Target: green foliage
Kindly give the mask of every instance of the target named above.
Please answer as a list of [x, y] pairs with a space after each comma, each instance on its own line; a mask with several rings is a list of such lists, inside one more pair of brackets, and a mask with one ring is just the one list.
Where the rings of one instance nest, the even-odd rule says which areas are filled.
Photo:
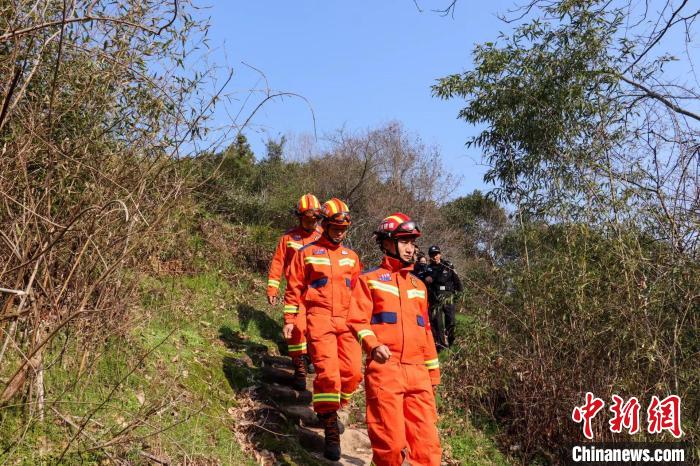
[[[0, 190], [7, 201], [0, 208], [0, 228], [3, 232], [0, 282], [23, 292], [0, 294], [0, 331], [3, 335], [0, 356], [1, 461], [13, 463], [30, 451], [25, 442], [38, 448], [26, 455], [32, 461], [77, 463], [110, 457], [103, 445], [114, 439], [117, 451], [133, 462], [131, 439], [118, 423], [108, 422], [103, 430], [88, 422], [90, 409], [102, 416], [100, 402], [115, 411], [133, 408], [129, 402], [109, 399], [120, 394], [120, 383], [127, 387], [132, 380], [125, 368], [137, 363], [139, 354], [119, 339], [128, 333], [139, 268], [145, 266], [170, 239], [170, 227], [177, 228], [177, 213], [186, 212], [191, 202], [185, 195], [190, 181], [181, 171], [175, 155], [191, 144], [206, 121], [209, 107], [197, 109], [202, 100], [195, 87], [206, 81], [195, 67], [185, 71], [176, 64], [184, 60], [200, 32], [206, 34], [207, 25], [190, 17], [190, 1], [178, 2], [177, 15], [173, 16], [173, 3], [165, 0], [116, 2], [99, 0], [69, 4], [46, 2], [39, 8], [32, 2], [3, 2], [0, 18], [0, 74], [3, 78], [3, 109], [0, 116], [1, 167]], [[110, 358], [98, 358], [103, 347], [112, 353]], [[85, 422], [84, 434], [74, 426]]]
[[486, 434], [472, 425], [465, 412], [459, 410], [450, 412], [450, 416], [443, 416], [438, 426], [443, 436], [443, 448], [448, 450], [451, 458], [458, 461], [461, 466], [506, 466], [510, 464], [504, 456], [498, 449], [494, 441]]
[[[580, 438], [580, 428], [569, 420], [568, 412], [580, 402], [582, 392], [590, 391], [608, 401], [613, 393], [627, 397], [636, 396], [646, 404], [653, 394], [662, 397], [675, 392], [683, 399], [684, 430], [691, 439], [698, 434], [697, 386], [700, 376], [693, 358], [699, 349], [697, 335], [699, 308], [691, 297], [700, 284], [698, 263], [684, 262], [680, 268], [667, 263], [668, 248], [655, 242], [644, 243], [644, 237], [632, 228], [620, 238], [612, 231], [602, 231], [580, 224], [561, 224], [516, 230], [512, 233], [515, 243], [528, 243], [528, 261], [521, 255], [483, 277], [473, 270], [466, 271], [463, 303], [473, 317], [459, 331], [459, 348], [445, 367], [448, 402], [496, 420], [506, 446], [514, 446], [528, 459], [539, 453], [558, 455], [561, 444]], [[596, 439], [614, 439], [602, 421], [596, 428]]]
[[507, 225], [507, 218], [505, 210], [493, 199], [483, 194], [478, 189], [469, 195], [458, 198], [443, 205], [440, 210], [449, 225], [459, 228], [463, 232], [464, 252], [467, 257], [475, 257], [494, 258], [497, 244]]
[[285, 139], [278, 141], [269, 140], [267, 145], [268, 151], [267, 157], [257, 161], [244, 135], [239, 133], [235, 142], [221, 153], [213, 154], [206, 154], [188, 162], [194, 164], [198, 169], [203, 182], [197, 194], [199, 198], [210, 212], [221, 216], [230, 222], [251, 225], [290, 225], [290, 212], [298, 198], [309, 189], [309, 181], [303, 182], [304, 175], [300, 164], [285, 162], [283, 158]]
[[[347, 242], [369, 262], [376, 260], [380, 254], [371, 234], [382, 218], [396, 211], [404, 211], [419, 221], [423, 232], [435, 242], [442, 244], [461, 263], [462, 252], [458, 246], [455, 232], [446, 226], [439, 207], [453, 186], [451, 177], [443, 172], [439, 153], [427, 147], [416, 137], [407, 133], [397, 122], [357, 135], [350, 135], [340, 132], [326, 150], [317, 152], [302, 162], [285, 157], [285, 138], [268, 141], [266, 157], [253, 158], [244, 135], [240, 135], [236, 143], [220, 154], [210, 154], [186, 161], [203, 180], [197, 195], [206, 211], [232, 223], [256, 227], [248, 231], [261, 231], [278, 235], [287, 228], [296, 226], [297, 218], [290, 213], [299, 197], [308, 192], [314, 193], [322, 202], [333, 197], [344, 199], [350, 206], [354, 225], [350, 230]], [[259, 255], [250, 262], [267, 261], [274, 248], [274, 239], [267, 237], [250, 248]], [[236, 157], [243, 152], [245, 163], [225, 163], [228, 157]], [[263, 270], [265, 266], [258, 263], [255, 270]]]
[[[479, 331], [465, 336], [453, 364], [446, 367], [449, 402], [497, 421], [502, 446], [519, 452], [525, 462], [538, 457], [554, 463], [562, 453], [561, 444], [581, 439], [580, 428], [569, 420], [569, 414], [587, 390], [609, 401], [611, 393], [637, 397], [645, 403], [654, 395], [678, 394], [684, 401], [684, 429], [690, 440], [697, 439], [700, 408], [696, 388], [700, 373], [692, 359], [698, 350], [697, 330], [700, 326], [697, 297], [698, 281], [698, 216], [691, 198], [698, 188], [697, 161], [688, 142], [697, 138], [697, 126], [657, 96], [667, 95], [697, 103], [697, 93], [686, 92], [662, 73], [668, 55], [651, 55], [658, 40], [674, 24], [659, 16], [659, 30], [649, 34], [637, 19], [648, 17], [625, 1], [564, 1], [532, 2], [515, 23], [513, 33], [475, 47], [473, 70], [441, 79], [432, 89], [439, 98], [467, 100], [458, 117], [484, 129], [468, 143], [481, 147], [490, 166], [486, 178], [499, 184], [495, 196], [514, 205], [512, 221], [501, 227], [489, 261], [477, 256], [465, 270], [463, 303]], [[471, 203], [461, 200], [442, 209], [453, 222], [468, 229], [479, 199], [476, 195]], [[596, 439], [613, 438], [602, 420], [594, 426]]]
[[611, 94], [615, 91], [618, 60], [608, 52], [620, 24], [621, 16], [618, 11], [600, 12], [592, 8], [596, 0], [552, 7], [559, 20], [544, 21], [537, 19], [516, 28], [512, 36], [500, 36], [503, 46], [493, 42], [477, 45], [474, 50], [474, 70], [441, 79], [433, 88], [435, 95], [445, 99], [460, 97], [467, 99], [468, 105], [460, 111], [459, 118], [473, 124], [488, 124], [485, 129], [468, 141], [468, 145], [476, 145], [485, 149], [485, 157], [491, 167], [484, 178], [488, 181], [499, 182], [498, 194], [504, 199], [515, 200], [517, 195], [533, 195], [553, 188], [546, 184], [546, 179], [562, 183], [558, 190], [583, 188], [579, 172], [586, 163], [596, 162], [601, 148], [612, 142], [611, 135], [603, 134], [613, 109]]

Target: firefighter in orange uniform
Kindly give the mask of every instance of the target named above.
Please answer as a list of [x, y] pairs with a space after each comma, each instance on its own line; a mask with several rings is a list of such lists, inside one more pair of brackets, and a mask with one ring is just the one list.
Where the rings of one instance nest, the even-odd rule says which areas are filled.
[[361, 381], [361, 349], [346, 324], [352, 288], [358, 277], [361, 269], [360, 260], [356, 253], [342, 244], [351, 223], [347, 205], [343, 201], [334, 198], [323, 204], [321, 211], [323, 234], [321, 238], [299, 250], [292, 261], [285, 297], [285, 334], [291, 333], [296, 326], [306, 324], [311, 356], [316, 372], [313, 394], [313, 406], [324, 427], [325, 440], [324, 457], [336, 462], [340, 457], [340, 436], [337, 413], [338, 409], [346, 404]]
[[434, 389], [440, 378], [438, 358], [429, 323], [426, 285], [413, 274], [415, 239], [421, 235], [417, 226], [406, 214], [396, 213], [383, 220], [374, 236], [385, 255], [380, 266], [365, 272], [361, 275], [353, 291], [348, 321], [349, 326], [360, 342], [368, 357], [365, 371], [366, 419], [373, 452], [373, 464], [377, 466], [400, 466], [405, 459], [413, 466], [439, 466], [441, 459], [441, 450], [436, 423], [437, 417]]
[[[320, 204], [315, 195], [309, 193], [301, 196], [293, 213], [299, 218], [299, 225], [285, 232], [279, 241], [269, 268], [267, 291], [268, 302], [272, 305], [276, 305], [278, 300], [278, 291], [282, 274], [288, 281], [289, 266], [297, 250], [321, 237], [322, 232], [317, 224], [320, 217]], [[293, 329], [287, 340], [289, 354], [292, 358], [295, 370], [294, 388], [303, 391], [306, 387], [306, 379], [308, 359], [304, 325]]]

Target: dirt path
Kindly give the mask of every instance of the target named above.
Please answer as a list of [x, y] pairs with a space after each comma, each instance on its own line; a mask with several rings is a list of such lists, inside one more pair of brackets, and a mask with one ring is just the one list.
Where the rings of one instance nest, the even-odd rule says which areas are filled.
[[[267, 383], [266, 391], [269, 395], [269, 401], [277, 404], [281, 412], [289, 419], [296, 419], [299, 424], [297, 428], [300, 444], [320, 460], [339, 465], [368, 465], [371, 461], [371, 448], [366, 429], [361, 430], [348, 425], [348, 414], [344, 410], [339, 412], [339, 417], [345, 428], [341, 438], [341, 447], [342, 455], [339, 462], [331, 462], [323, 459], [322, 453], [324, 442], [323, 431], [310, 405], [311, 391], [298, 392], [289, 386], [293, 379], [293, 372], [290, 358], [284, 357], [269, 357], [264, 359], [263, 376]], [[313, 373], [307, 377], [307, 387], [311, 387], [313, 382]]]
[[[332, 462], [323, 458], [322, 454], [324, 442], [323, 431], [316, 416], [311, 407], [311, 391], [298, 391], [292, 388], [293, 374], [291, 359], [287, 357], [265, 355], [260, 358], [260, 374], [262, 382], [248, 390], [250, 404], [238, 409], [245, 410], [245, 420], [241, 425], [274, 433], [276, 429], [281, 429], [281, 424], [293, 425], [292, 433], [278, 434], [301, 445], [318, 463], [325, 464], [357, 466], [369, 465], [372, 457], [370, 444], [366, 429], [348, 425], [348, 413], [344, 411], [339, 412], [340, 419], [344, 426], [344, 430], [341, 436], [341, 447], [342, 455], [340, 461]], [[271, 451], [256, 449], [256, 459], [259, 464], [270, 465], [278, 463], [279, 459]], [[307, 377], [307, 387], [312, 387], [313, 373]]]

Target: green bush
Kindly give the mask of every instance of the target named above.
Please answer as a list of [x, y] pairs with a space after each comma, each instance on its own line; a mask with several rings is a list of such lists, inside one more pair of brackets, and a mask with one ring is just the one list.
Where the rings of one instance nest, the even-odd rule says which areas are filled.
[[[643, 405], [641, 423], [651, 396], [679, 395], [683, 401], [683, 429], [690, 440], [698, 438], [700, 372], [696, 359], [700, 346], [697, 335], [700, 324], [700, 308], [693, 296], [700, 287], [700, 266], [689, 259], [680, 266], [669, 248], [658, 242], [651, 242], [634, 227], [622, 234], [582, 225], [570, 224], [535, 228], [512, 234], [517, 243], [527, 239], [527, 256], [520, 254], [486, 277], [479, 269], [470, 270], [466, 277], [467, 286], [462, 300], [472, 319], [469, 326], [461, 328], [458, 348], [445, 366], [447, 402], [498, 422], [504, 445], [518, 451], [527, 462], [538, 455], [551, 459], [561, 453], [564, 443], [582, 440], [581, 427], [569, 419], [573, 407], [581, 404], [583, 392], [590, 391], [610, 404], [612, 393], [627, 398], [635, 395]], [[607, 427], [607, 410], [595, 419], [595, 438], [599, 440], [628, 439], [627, 434], [612, 435]], [[646, 435], [640, 432], [632, 440], [640, 440]]]

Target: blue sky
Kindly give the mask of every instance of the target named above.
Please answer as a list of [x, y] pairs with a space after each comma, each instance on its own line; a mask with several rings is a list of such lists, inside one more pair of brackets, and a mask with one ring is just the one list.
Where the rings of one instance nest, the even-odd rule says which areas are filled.
[[[210, 45], [215, 50], [209, 60], [233, 67], [236, 73], [231, 86], [242, 100], [250, 87], [265, 87], [255, 72], [240, 63], [245, 62], [263, 71], [271, 88], [301, 94], [309, 101], [315, 113], [317, 134], [321, 143], [324, 135], [343, 127], [351, 131], [376, 127], [391, 120], [401, 121], [409, 131], [421, 137], [426, 144], [439, 146], [447, 169], [462, 180], [455, 196], [469, 193], [474, 189], [489, 190], [482, 180], [485, 170], [478, 149], [466, 149], [464, 143], [476, 130], [456, 118], [461, 103], [442, 101], [432, 97], [430, 87], [437, 78], [471, 67], [471, 51], [475, 43], [494, 39], [504, 26], [494, 15], [512, 6], [512, 1], [460, 2], [453, 17], [444, 17], [429, 10], [448, 3], [436, 0], [419, 2], [424, 12], [419, 12], [411, 0], [396, 1], [275, 1], [219, 1], [201, 13], [211, 16]], [[290, 134], [313, 133], [314, 127], [308, 105], [300, 99], [287, 99], [266, 105], [253, 121], [254, 127], [246, 133], [257, 154], [263, 155], [266, 138]], [[224, 112], [218, 112], [217, 119], [222, 123], [231, 118]], [[228, 106], [235, 110], [241, 103], [233, 102]], [[249, 110], [253, 108], [255, 99], [246, 103]]]
[[[401, 121], [409, 131], [421, 137], [426, 144], [440, 147], [446, 170], [462, 179], [453, 196], [465, 195], [475, 189], [488, 190], [492, 187], [483, 182], [484, 167], [479, 148], [466, 149], [465, 142], [479, 130], [456, 118], [464, 102], [439, 100], [431, 96], [430, 87], [439, 77], [471, 68], [471, 52], [475, 43], [495, 40], [501, 30], [509, 32], [510, 27], [495, 16], [515, 6], [516, 0], [458, 1], [454, 17], [444, 17], [430, 10], [448, 5], [448, 0], [417, 0], [423, 11], [419, 11], [412, 0], [299, 1], [239, 0], [218, 0], [200, 13], [211, 18], [209, 63], [232, 67], [236, 73], [229, 89], [241, 100], [230, 102], [227, 112], [221, 109], [216, 113], [217, 124], [228, 125], [244, 101], [239, 124], [259, 101], [259, 97], [245, 100], [251, 88], [264, 88], [265, 84], [258, 73], [241, 63], [246, 63], [264, 72], [271, 89], [304, 95], [309, 104], [299, 99], [288, 98], [268, 104], [255, 117], [246, 133], [257, 155], [265, 155], [264, 142], [271, 137], [314, 133], [314, 126], [308, 104], [312, 106], [316, 119], [316, 133], [322, 145], [324, 136], [341, 128], [353, 131], [374, 128], [393, 120]], [[667, 68], [678, 72], [682, 82], [687, 82], [690, 77], [680, 38], [671, 37], [667, 41], [680, 60]], [[695, 55], [698, 49], [694, 44], [688, 52]]]

